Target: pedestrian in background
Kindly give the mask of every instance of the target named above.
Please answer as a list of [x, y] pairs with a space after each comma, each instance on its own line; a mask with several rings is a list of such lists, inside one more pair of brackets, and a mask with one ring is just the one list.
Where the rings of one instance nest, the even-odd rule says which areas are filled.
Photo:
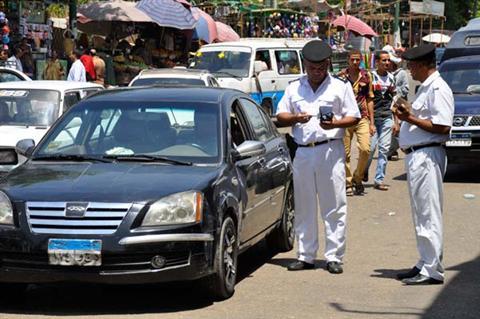
[[374, 127], [372, 127], [373, 136], [371, 142], [371, 146], [369, 159], [364, 180], [368, 180], [368, 170], [371, 164], [376, 149], [378, 148], [378, 157], [374, 180], [374, 188], [382, 191], [386, 191], [390, 188], [384, 184], [388, 159], [387, 154], [390, 147], [392, 132], [398, 131], [398, 127], [394, 125], [393, 115], [391, 109], [391, 105], [395, 91], [395, 84], [393, 75], [388, 71], [390, 67], [390, 57], [387, 51], [378, 51], [375, 56], [377, 66], [376, 70], [372, 71], [372, 82], [374, 97]]
[[[373, 91], [371, 78], [371, 74], [366, 70], [360, 68], [360, 63], [362, 60], [361, 52], [357, 50], [350, 50], [348, 58], [349, 67], [339, 72], [338, 76], [347, 81], [349, 81], [352, 86], [356, 100], [361, 116], [361, 120], [355, 125], [345, 129], [344, 143], [346, 156], [345, 162], [346, 166], [346, 192], [347, 196], [360, 195], [364, 194], [364, 186], [362, 182], [368, 162], [370, 151], [370, 137], [374, 132], [369, 128], [374, 127]], [[351, 143], [354, 135], [356, 135], [357, 145], [359, 156], [356, 169], [353, 174], [350, 166], [351, 158]]]
[[83, 64], [85, 68], [87, 81], [91, 82], [96, 80], [96, 76], [95, 69], [92, 56], [89, 49], [84, 49], [80, 58], [80, 59]]
[[98, 56], [96, 50], [92, 49], [90, 50], [94, 67], [96, 78], [95, 83], [105, 86], [105, 72], [106, 66], [105, 62], [102, 58]]
[[23, 66], [21, 60], [22, 57], [24, 53], [22, 49], [19, 47], [15, 47], [13, 51], [13, 53], [6, 61], [6, 65], [7, 67], [15, 69], [21, 72], [23, 72]]
[[68, 81], [85, 82], [86, 82], [86, 73], [85, 68], [83, 64], [80, 60], [81, 54], [82, 56], [82, 51], [78, 49], [74, 49], [70, 55], [70, 58], [72, 62], [72, 65], [69, 72], [67, 79]]
[[408, 67], [414, 80], [418, 80], [422, 83], [417, 92], [415, 99], [410, 108], [400, 104], [395, 112], [396, 116], [403, 121], [400, 132], [400, 146], [406, 152], [405, 165], [417, 243], [417, 247], [420, 257], [416, 265], [409, 272], [397, 274], [397, 278], [402, 280], [407, 285], [442, 284], [444, 280], [444, 269], [442, 264], [443, 250], [443, 179], [446, 169], [447, 160], [445, 149], [443, 145], [449, 138], [449, 132], [453, 121], [454, 109], [454, 101], [452, 91], [436, 69], [435, 46], [430, 44], [416, 47], [408, 50], [403, 54], [403, 58], [408, 61]]
[[61, 80], [63, 77], [65, 73], [63, 67], [58, 59], [58, 55], [56, 51], [52, 50], [51, 54], [48, 60], [44, 69], [43, 75], [43, 79], [46, 80]]
[[[288, 86], [278, 106], [277, 115], [278, 122], [285, 126], [292, 126], [292, 132], [298, 147], [293, 163], [294, 196], [295, 200], [295, 218], [294, 225], [298, 240], [298, 260], [288, 266], [289, 271], [313, 269], [317, 251], [319, 247], [318, 238], [318, 202], [325, 226], [326, 240], [325, 250], [326, 268], [330, 273], [338, 274], [343, 272], [342, 263], [345, 251], [345, 239], [347, 212], [347, 205], [345, 189], [345, 151], [343, 143], [344, 129], [358, 123], [360, 114], [351, 85], [346, 81], [329, 74], [331, 49], [327, 43], [319, 40], [314, 40], [307, 43], [301, 50], [307, 75], [301, 77]], [[320, 114], [320, 120], [316, 117]]]
[[[402, 66], [402, 59], [391, 52], [389, 52], [391, 62], [390, 64], [391, 66], [390, 71], [393, 75], [395, 81], [396, 95], [404, 99], [404, 100], [408, 100], [409, 86], [409, 81], [407, 72]], [[396, 135], [392, 133], [391, 144], [387, 156], [387, 160], [398, 160], [398, 151], [399, 147], [398, 138], [398, 130]], [[398, 119], [394, 115], [394, 121], [397, 126], [400, 127], [400, 123]]]

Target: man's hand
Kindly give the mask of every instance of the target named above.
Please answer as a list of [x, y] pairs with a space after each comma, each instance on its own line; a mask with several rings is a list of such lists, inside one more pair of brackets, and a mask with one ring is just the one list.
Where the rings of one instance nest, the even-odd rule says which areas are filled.
[[332, 129], [337, 128], [336, 124], [334, 124], [338, 121], [334, 118], [336, 117], [331, 117], [333, 118], [329, 121], [320, 121], [320, 125], [324, 130], [328, 130]]
[[307, 123], [312, 117], [313, 116], [306, 113], [307, 112], [303, 112], [295, 114], [295, 121], [298, 123]]
[[370, 122], [369, 127], [370, 136], [374, 136], [376, 133], [376, 128], [374, 124], [372, 122], [371, 124]]
[[410, 122], [409, 121], [409, 117], [412, 115], [408, 111], [402, 104], [398, 105], [396, 111], [395, 109], [395, 114], [399, 120], [404, 121]]

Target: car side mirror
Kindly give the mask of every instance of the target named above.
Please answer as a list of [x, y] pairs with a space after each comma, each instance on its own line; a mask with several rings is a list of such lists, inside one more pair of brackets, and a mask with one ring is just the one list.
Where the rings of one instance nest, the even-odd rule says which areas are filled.
[[268, 67], [266, 63], [262, 61], [258, 60], [255, 60], [254, 63], [254, 70], [255, 74], [259, 74], [261, 72], [268, 70]]
[[263, 155], [266, 153], [266, 149], [263, 143], [258, 141], [247, 140], [238, 146], [234, 150], [233, 154], [234, 160], [239, 160], [254, 157]]
[[15, 148], [17, 153], [28, 158], [31, 156], [35, 147], [35, 141], [32, 139], [23, 139], [19, 141], [18, 141]]

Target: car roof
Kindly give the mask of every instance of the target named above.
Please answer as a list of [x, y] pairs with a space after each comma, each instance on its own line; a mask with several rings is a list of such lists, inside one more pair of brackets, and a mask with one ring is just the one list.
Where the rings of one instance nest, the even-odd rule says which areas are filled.
[[284, 39], [286, 38], [242, 38], [238, 41], [228, 42], [215, 43], [202, 46], [200, 51], [204, 48], [213, 48], [236, 47], [249, 47], [253, 49], [262, 48], [301, 48], [308, 42], [313, 39], [308, 39], [300, 38], [296, 39], [292, 38]]
[[19, 76], [26, 81], [32, 81], [32, 80], [29, 76], [22, 72], [16, 69], [9, 67], [1, 66], [0, 68], [0, 72], [3, 71], [9, 72], [10, 73], [14, 73]]
[[203, 103], [219, 103], [223, 98], [227, 98], [233, 96], [238, 96], [249, 97], [246, 94], [238, 90], [222, 88], [202, 87], [179, 87], [143, 86], [139, 86], [137, 87], [130, 87], [105, 90], [89, 97], [86, 101], [91, 103], [100, 102], [121, 102], [130, 101], [153, 102], [165, 101], [188, 102], [193, 101]]
[[26, 81], [6, 82], [0, 83], [0, 89], [35, 89], [56, 90], [58, 91], [75, 89], [94, 88], [103, 88], [103, 86], [94, 83], [84, 82], [62, 81], [33, 80], [35, 81]]

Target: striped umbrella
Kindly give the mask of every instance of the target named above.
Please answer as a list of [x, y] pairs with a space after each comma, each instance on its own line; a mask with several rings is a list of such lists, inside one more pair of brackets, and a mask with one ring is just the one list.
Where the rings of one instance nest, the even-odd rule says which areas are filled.
[[347, 29], [357, 35], [365, 37], [369, 37], [369, 38], [378, 36], [377, 34], [371, 27], [361, 20], [353, 16], [349, 15], [344, 15], [336, 18], [332, 23], [332, 25], [343, 28], [343, 29]]
[[191, 12], [186, 6], [179, 2], [172, 0], [142, 0], [137, 3], [136, 7], [145, 13], [160, 26], [169, 27], [180, 29], [192, 29], [196, 26], [196, 21]]
[[235, 41], [239, 41], [240, 37], [230, 26], [218, 21], [215, 21], [217, 28], [217, 40], [220, 42]]
[[215, 22], [211, 16], [202, 10], [194, 6], [191, 10], [195, 19], [197, 20], [197, 24], [195, 28], [195, 31], [198, 38], [203, 40], [208, 43], [212, 43], [218, 36], [217, 33], [217, 27]]

